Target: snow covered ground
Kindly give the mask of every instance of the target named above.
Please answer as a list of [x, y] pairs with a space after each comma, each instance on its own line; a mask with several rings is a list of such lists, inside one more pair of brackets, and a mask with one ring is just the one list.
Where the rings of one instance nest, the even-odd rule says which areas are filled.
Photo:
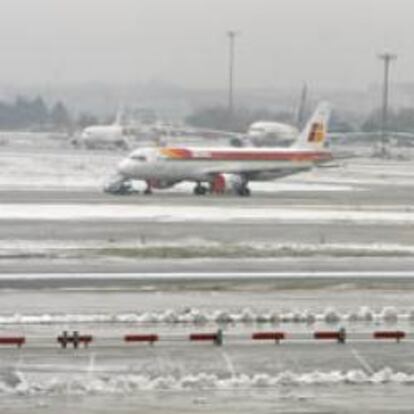
[[[128, 412], [205, 412], [212, 409], [219, 413], [275, 410], [285, 412], [340, 412], [363, 408], [365, 413], [387, 407], [398, 410], [410, 409], [414, 372], [410, 359], [414, 348], [411, 342], [391, 343], [350, 343], [346, 345], [307, 343], [262, 344], [226, 343], [222, 347], [206, 344], [159, 343], [153, 346], [113, 344], [105, 348], [93, 345], [88, 349], [59, 349], [54, 339], [63, 329], [95, 334], [97, 339], [137, 332], [166, 332], [170, 334], [213, 331], [220, 325], [225, 331], [247, 332], [273, 329], [277, 330], [311, 332], [317, 329], [334, 329], [345, 324], [348, 330], [400, 329], [413, 332], [412, 311], [412, 290], [356, 290], [350, 287], [312, 291], [302, 289], [256, 293], [248, 292], [185, 292], [165, 293], [122, 291], [95, 292], [91, 291], [20, 291], [2, 292], [2, 311], [0, 319], [3, 334], [26, 335], [29, 341], [22, 349], [0, 348], [0, 409], [5, 412], [16, 413], [29, 409], [33, 412]], [[30, 337], [43, 337], [47, 347], [30, 345]], [[256, 319], [272, 313], [283, 319], [269, 321]], [[23, 313], [12, 313], [18, 303]], [[390, 305], [398, 299], [401, 304], [399, 308]], [[49, 313], [60, 306], [60, 314]], [[335, 300], [336, 308], [329, 307]]]
[[46, 151], [6, 151], [0, 151], [0, 164], [2, 171], [0, 178], [0, 188], [21, 190], [50, 189], [66, 189], [81, 188], [88, 189], [101, 187], [106, 176], [110, 175], [122, 156], [105, 152], [101, 154], [97, 153], [70, 149], [60, 149], [62, 150]]
[[[399, 329], [414, 333], [413, 289], [400, 280], [383, 287], [379, 271], [367, 283], [368, 289], [339, 277], [334, 285], [304, 285], [303, 274], [284, 289], [272, 281], [257, 287], [230, 284], [208, 290], [190, 284], [167, 290], [150, 283], [138, 286], [117, 284], [117, 275], [104, 273], [110, 283], [104, 287], [75, 285], [81, 274], [65, 275], [76, 280], [71, 289], [48, 274], [35, 275], [32, 271], [24, 274], [2, 275], [26, 280], [29, 286], [21, 290], [8, 287], [0, 291], [0, 335], [20, 335], [47, 338], [48, 346], [15, 348], [0, 347], [0, 411], [14, 414], [26, 412], [38, 413], [189, 412], [245, 413], [258, 412], [336, 412], [393, 410], [411, 412], [414, 380], [413, 343], [317, 344], [260, 344], [254, 347], [236, 343], [220, 348], [208, 344], [195, 347], [178, 343], [150, 346], [127, 347], [114, 344], [106, 348], [60, 350], [55, 337], [64, 330], [92, 333], [99, 338], [134, 332], [160, 331], [170, 333], [223, 329], [233, 332], [280, 329], [307, 333], [317, 329], [336, 329], [343, 326], [352, 331]], [[252, 190], [266, 195], [243, 202], [236, 198], [207, 198], [205, 203], [182, 196], [193, 187], [185, 183], [169, 190], [166, 197], [147, 201], [139, 196], [120, 201], [109, 197], [89, 202], [86, 197], [89, 192], [98, 192], [124, 154], [105, 151], [93, 152], [73, 150], [65, 143], [58, 146], [47, 137], [33, 145], [27, 137], [20, 137], [21, 142], [3, 143], [0, 149], [0, 190], [6, 198], [13, 190], [27, 195], [23, 202], [7, 200], [0, 204], [0, 266], [8, 261], [33, 263], [36, 255], [71, 257], [103, 253], [116, 256], [113, 261], [122, 263], [123, 248], [140, 254], [193, 251], [237, 253], [244, 259], [237, 260], [238, 269], [246, 270], [254, 252], [289, 256], [290, 261], [310, 255], [316, 259], [310, 267], [315, 274], [328, 256], [340, 260], [343, 267], [357, 278], [365, 275], [352, 267], [361, 254], [378, 258], [393, 257], [397, 263], [414, 256], [414, 246], [409, 230], [414, 224], [414, 212], [409, 197], [403, 197], [414, 188], [414, 162], [363, 158], [344, 161], [338, 168], [320, 169], [268, 183], [252, 183]], [[76, 190], [76, 199], [52, 201], [57, 189], [69, 195]], [[123, 238], [116, 226], [125, 222], [133, 230]], [[251, 229], [270, 227], [269, 235], [262, 238]], [[37, 277], [43, 277], [41, 290], [29, 284]], [[30, 200], [34, 193], [47, 193], [46, 199]], [[174, 273], [174, 260], [169, 260], [167, 271]], [[211, 231], [222, 226], [226, 236]], [[220, 263], [217, 259], [215, 276], [220, 277]], [[279, 263], [275, 260], [269, 266], [277, 272]], [[133, 264], [141, 260], [138, 254], [128, 261]], [[128, 274], [132, 278], [137, 276], [137, 267]], [[401, 192], [393, 198], [393, 188]], [[402, 276], [391, 269], [389, 275]], [[271, 198], [269, 193], [277, 193], [280, 197]], [[354, 194], [365, 194], [355, 201]], [[187, 271], [185, 277], [198, 276]], [[406, 269], [405, 279], [413, 273]], [[88, 273], [87, 277], [105, 277]], [[176, 191], [181, 197], [171, 199]], [[370, 192], [378, 198], [370, 200]]]
[[414, 246], [384, 242], [367, 244], [361, 243], [286, 243], [254, 242], [227, 243], [196, 239], [177, 240], [173, 242], [144, 242], [139, 240], [122, 241], [114, 243], [108, 240], [86, 240], [46, 241], [20, 240], [0, 241], [0, 259], [6, 258], [11, 259], [44, 257], [45, 258], [70, 258], [74, 259], [88, 256], [98, 258], [168, 258], [172, 259], [195, 258], [222, 258], [253, 257], [257, 259], [296, 257], [316, 257], [320, 256], [356, 258], [361, 257], [386, 257], [399, 258], [414, 257]]
[[268, 220], [284, 222], [309, 223], [319, 223], [336, 221], [355, 222], [362, 224], [384, 223], [393, 224], [414, 224], [414, 210], [409, 206], [376, 208], [376, 206], [356, 207], [353, 211], [352, 207], [339, 208], [331, 206], [305, 207], [299, 205], [288, 208], [275, 207], [271, 208], [259, 206], [255, 207], [247, 207], [175, 206], [164, 205], [155, 206], [108, 204], [104, 205], [86, 204], [77, 205], [69, 204], [11, 204], [0, 205], [0, 219], [39, 220], [97, 220], [101, 219], [110, 220], [125, 220], [132, 219], [141, 221], [164, 222], [190, 222], [194, 221], [219, 222], [231, 221], [236, 222], [242, 221], [249, 222]]

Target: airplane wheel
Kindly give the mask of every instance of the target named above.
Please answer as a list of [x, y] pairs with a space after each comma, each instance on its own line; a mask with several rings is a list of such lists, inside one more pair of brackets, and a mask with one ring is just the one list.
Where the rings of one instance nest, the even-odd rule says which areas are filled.
[[251, 190], [247, 187], [243, 187], [238, 190], [238, 195], [239, 195], [243, 197], [249, 197], [251, 194]]
[[201, 185], [197, 185], [194, 189], [194, 191], [193, 191], [195, 195], [205, 195], [207, 193], [207, 189], [206, 187]]

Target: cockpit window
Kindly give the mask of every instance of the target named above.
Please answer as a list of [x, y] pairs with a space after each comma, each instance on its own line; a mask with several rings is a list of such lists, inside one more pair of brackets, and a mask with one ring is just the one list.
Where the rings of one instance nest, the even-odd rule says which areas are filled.
[[141, 154], [134, 154], [136, 155], [132, 154], [130, 158], [137, 161], [145, 162], [147, 161], [147, 157]]

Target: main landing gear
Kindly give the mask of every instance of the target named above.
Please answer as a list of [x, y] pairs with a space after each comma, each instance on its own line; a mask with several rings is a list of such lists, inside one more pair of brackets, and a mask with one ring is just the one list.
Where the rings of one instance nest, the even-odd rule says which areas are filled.
[[[200, 183], [197, 183], [193, 190], [193, 193], [198, 196], [202, 196], [208, 194], [206, 193], [210, 193], [223, 194], [223, 191], [218, 192], [214, 191], [214, 188], [209, 188], [205, 186]], [[245, 185], [239, 186], [235, 188], [234, 187], [234, 192], [238, 195], [242, 197], [248, 197], [251, 195], [251, 191], [247, 185], [247, 182]]]
[[243, 186], [237, 189], [236, 191], [239, 196], [245, 197], [249, 197], [251, 195], [251, 191], [247, 186]]
[[197, 184], [194, 188], [193, 193], [196, 195], [201, 196], [199, 195], [204, 195], [208, 192], [208, 188], [207, 187], [202, 185], [201, 183], [197, 183]]

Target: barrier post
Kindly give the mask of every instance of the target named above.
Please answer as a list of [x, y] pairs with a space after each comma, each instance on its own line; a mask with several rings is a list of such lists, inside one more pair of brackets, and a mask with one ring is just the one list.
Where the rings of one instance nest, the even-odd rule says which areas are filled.
[[74, 349], [77, 349], [79, 345], [79, 333], [78, 331], [74, 331], [73, 334], [73, 343]]
[[395, 339], [398, 344], [402, 339], [406, 338], [406, 332], [402, 331], [375, 331], [373, 335], [375, 340], [376, 339]]
[[341, 327], [338, 332], [338, 343], [341, 344], [345, 344], [346, 342], [346, 329], [343, 327]]
[[218, 329], [215, 337], [214, 342], [216, 346], [222, 346], [223, 344], [223, 333], [222, 329]]
[[61, 343], [61, 347], [64, 349], [68, 348], [67, 347], [68, 341], [68, 333], [65, 329], [65, 331], [63, 331], [60, 343]]

